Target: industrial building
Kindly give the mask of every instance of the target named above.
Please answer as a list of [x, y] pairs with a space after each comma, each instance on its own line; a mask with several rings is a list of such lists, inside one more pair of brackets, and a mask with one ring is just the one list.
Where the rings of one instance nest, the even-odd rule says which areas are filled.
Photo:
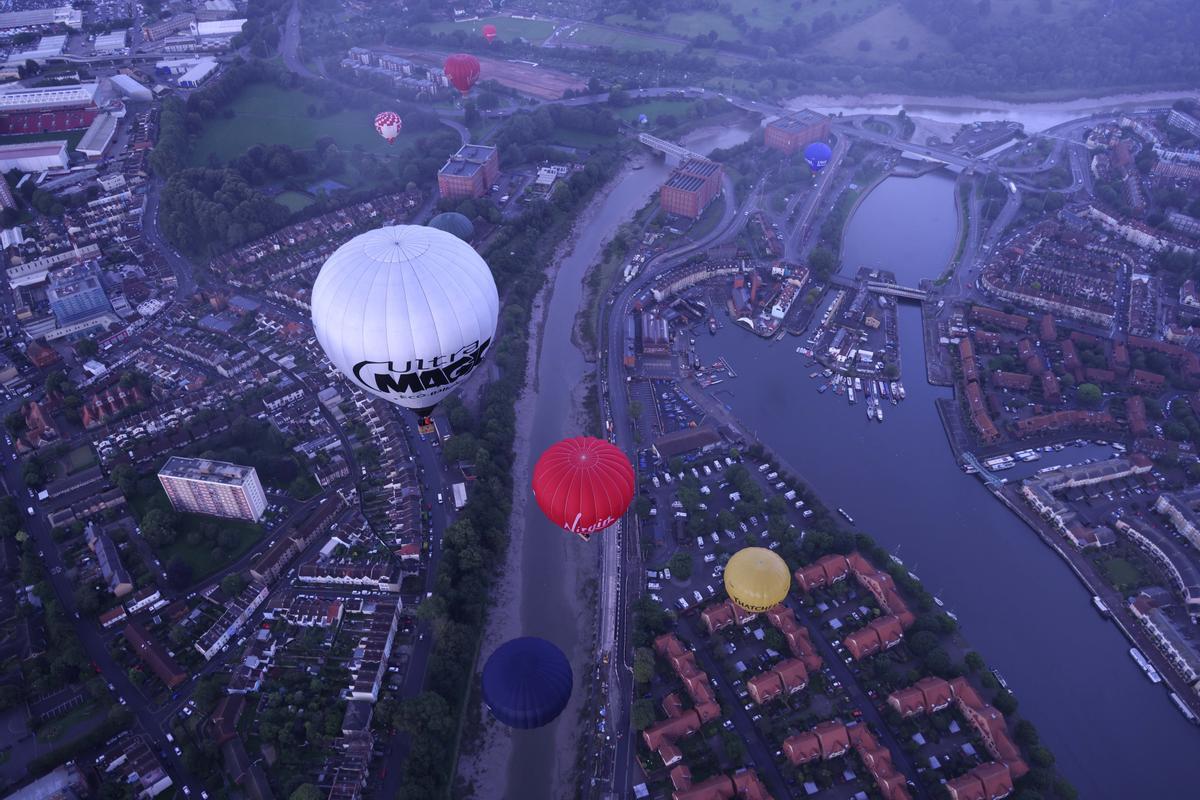
[[64, 326], [105, 313], [110, 313], [112, 309], [101, 282], [99, 267], [93, 262], [65, 268], [50, 274], [46, 296], [59, 326]]
[[63, 35], [41, 37], [36, 46], [29, 50], [15, 51], [10, 54], [6, 62], [7, 66], [15, 66], [22, 65], [27, 61], [43, 62], [62, 55], [66, 49], [67, 36]]
[[115, 89], [124, 97], [132, 101], [149, 102], [154, 98], [150, 89], [129, 75], [121, 74], [114, 74], [110, 79]]
[[255, 468], [211, 460], [172, 456], [158, 473], [159, 480], [176, 511], [199, 513], [258, 522], [268, 504]]
[[720, 165], [706, 159], [693, 158], [684, 162], [674, 171], [660, 190], [660, 205], [666, 213], [693, 219], [699, 218], [711, 201], [720, 194], [723, 171]]
[[143, 25], [142, 33], [147, 42], [160, 41], [179, 31], [188, 30], [195, 21], [195, 14], [179, 14], [164, 20], [158, 20]]
[[247, 20], [243, 19], [222, 19], [224, 20], [201, 21], [194, 22], [190, 27], [192, 34], [202, 38], [231, 38], [241, 32]]
[[193, 65], [185, 72], [177, 78], [177, 85], [182, 88], [196, 88], [200, 86], [215, 74], [217, 70], [217, 62], [212, 59], [203, 59]]
[[462, 145], [458, 152], [452, 156], [439, 171], [438, 180], [440, 195], [450, 199], [465, 199], [482, 197], [487, 194], [490, 187], [500, 172], [497, 148], [473, 144]]
[[108, 33], [98, 34], [93, 43], [93, 51], [98, 54], [111, 53], [117, 52], [123, 50], [127, 47], [128, 35], [128, 31], [123, 30]]
[[117, 118], [112, 114], [104, 113], [97, 116], [80, 141], [75, 150], [91, 160], [98, 160], [103, 156], [115, 137], [117, 126]]
[[5, 145], [0, 145], [0, 171], [6, 172], [15, 169], [25, 172], [38, 172], [67, 168], [69, 161], [65, 139], [53, 141]]
[[83, 12], [68, 5], [57, 7], [0, 13], [0, 31], [49, 25], [61, 25], [79, 31], [82, 27]]
[[764, 134], [764, 145], [769, 148], [790, 155], [802, 149], [810, 143], [827, 139], [830, 134], [831, 122], [829, 117], [814, 111], [806, 109], [776, 120], [767, 125]]
[[30, 88], [15, 85], [0, 92], [0, 134], [15, 134], [42, 133], [83, 129], [91, 125], [99, 111], [96, 99], [98, 83], [93, 82], [85, 84]]

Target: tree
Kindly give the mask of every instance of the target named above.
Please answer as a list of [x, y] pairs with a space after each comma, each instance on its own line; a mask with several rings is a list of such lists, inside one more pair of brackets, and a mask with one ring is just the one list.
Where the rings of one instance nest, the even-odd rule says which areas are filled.
[[816, 247], [809, 256], [809, 266], [817, 277], [821, 279], [825, 279], [832, 275], [837, 265], [837, 260], [835, 254], [829, 249], [825, 247]]
[[1080, 404], [1090, 408], [1094, 408], [1098, 406], [1102, 398], [1102, 391], [1097, 385], [1090, 383], [1083, 383], [1077, 389], [1077, 398]]
[[654, 704], [651, 699], [642, 698], [635, 701], [632, 706], [631, 717], [631, 723], [634, 729], [640, 731], [644, 730], [654, 724], [656, 720], [656, 713]]
[[693, 572], [692, 555], [690, 552], [682, 551], [678, 551], [669, 559], [668, 566], [672, 573], [672, 577], [681, 580], [689, 580]]
[[323, 794], [313, 783], [303, 783], [293, 791], [289, 797], [289, 800], [322, 800]]
[[233, 598], [240, 594], [246, 586], [246, 579], [242, 573], [238, 572], [234, 572], [226, 576], [221, 580], [221, 589], [227, 598]]
[[635, 420], [639, 420], [643, 413], [644, 409], [642, 403], [636, 400], [630, 402], [628, 410], [631, 417]]
[[1018, 701], [1012, 693], [1006, 690], [999, 691], [992, 702], [993, 706], [1002, 713], [1006, 715], [1012, 715], [1017, 709], [1018, 705]]
[[183, 588], [191, 583], [193, 572], [192, 566], [186, 561], [179, 557], [174, 557], [168, 564], [165, 571], [169, 582], [176, 588]]
[[82, 358], [92, 358], [98, 353], [99, 347], [95, 340], [91, 338], [84, 338], [77, 342], [75, 346], [76, 353]]
[[648, 684], [653, 677], [655, 668], [655, 660], [654, 653], [650, 648], [640, 647], [635, 649], [634, 653], [633, 674], [635, 682], [641, 684]]
[[966, 665], [971, 672], [975, 673], [985, 669], [985, 663], [982, 657], [976, 651], [970, 651], [965, 654], [964, 659]]

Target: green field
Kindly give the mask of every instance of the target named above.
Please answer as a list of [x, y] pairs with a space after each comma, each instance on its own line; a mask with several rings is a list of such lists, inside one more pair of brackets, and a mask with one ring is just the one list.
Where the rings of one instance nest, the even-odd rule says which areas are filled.
[[798, 4], [790, 0], [746, 0], [736, 6], [738, 12], [744, 15], [749, 26], [769, 30], [800, 22], [810, 24], [815, 18], [831, 12], [839, 25], [861, 17], [893, 3], [889, 0], [812, 0]]
[[585, 45], [610, 47], [615, 50], [623, 50], [639, 52], [648, 52], [675, 53], [680, 51], [686, 46], [680, 42], [667, 41], [625, 30], [617, 30], [585, 23], [576, 27], [571, 35], [562, 37], [562, 41]]
[[1147, 582], [1145, 577], [1137, 565], [1128, 560], [1115, 556], [1100, 563], [1101, 569], [1109, 583], [1118, 590], [1125, 591], [1139, 588]]
[[299, 150], [313, 149], [318, 138], [332, 137], [341, 151], [348, 154], [357, 145], [365, 152], [379, 156], [398, 155], [411, 147], [404, 134], [392, 145], [388, 145], [375, 131], [373, 125], [375, 109], [347, 110], [325, 117], [309, 117], [307, 107], [316, 100], [300, 90], [286, 90], [270, 84], [255, 84], [246, 88], [230, 106], [235, 115], [229, 119], [221, 118], [209, 121], [192, 146], [192, 166], [207, 166], [211, 154], [223, 163], [239, 156], [255, 144], [283, 144]]
[[20, 144], [25, 143], [62, 140], [66, 140], [69, 153], [73, 152], [75, 147], [83, 137], [85, 130], [34, 134], [0, 135], [0, 145]]
[[555, 29], [555, 23], [544, 20], [534, 20], [497, 16], [461, 22], [438, 22], [426, 26], [431, 33], [444, 34], [462, 31], [470, 35], [482, 37], [482, 28], [486, 23], [496, 26], [498, 40], [508, 40], [520, 37], [536, 43], [548, 38]]
[[741, 35], [730, 18], [714, 12], [704, 11], [666, 14], [662, 20], [640, 20], [631, 14], [616, 14], [606, 17], [606, 23], [631, 28], [689, 38], [715, 31], [720, 39], [731, 41], [739, 39]]
[[74, 449], [68, 453], [65, 459], [68, 474], [73, 474], [89, 467], [95, 464], [96, 460], [89, 445], [84, 445]]
[[159, 557], [164, 565], [177, 557], [192, 567], [192, 581], [198, 581], [238, 559], [263, 538], [264, 532], [262, 526], [231, 520], [221, 520], [221, 526], [237, 536], [237, 545], [230, 554], [221, 553], [209, 543], [204, 541], [194, 544], [188, 541], [188, 532], [193, 525], [211, 522], [211, 518], [190, 514], [180, 514], [177, 536], [169, 545], [160, 548]]
[[301, 192], [288, 190], [276, 195], [273, 199], [286, 207], [293, 212], [298, 211], [310, 205], [314, 202], [314, 198], [307, 194]]
[[681, 117], [689, 112], [695, 102], [691, 100], [663, 99], [656, 99], [637, 103], [617, 109], [613, 109], [613, 114], [627, 123], [636, 123], [640, 114], [645, 114], [652, 125], [660, 114], [673, 114]]

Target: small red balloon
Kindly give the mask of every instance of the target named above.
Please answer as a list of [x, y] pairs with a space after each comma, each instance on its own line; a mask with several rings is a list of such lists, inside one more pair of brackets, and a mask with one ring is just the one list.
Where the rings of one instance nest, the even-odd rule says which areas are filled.
[[591, 437], [576, 437], [560, 441], [546, 450], [538, 460], [533, 473], [532, 486], [538, 505], [546, 516], [559, 527], [585, 538], [614, 524], [628, 509], [635, 492], [634, 470], [629, 460], [621, 450], [607, 441]]
[[483, 26], [482, 31], [483, 35], [489, 44], [496, 38], [498, 32], [494, 24], [487, 24]]
[[469, 54], [459, 53], [448, 56], [444, 63], [444, 73], [455, 88], [465, 95], [478, 80], [480, 73], [480, 65], [478, 59]]

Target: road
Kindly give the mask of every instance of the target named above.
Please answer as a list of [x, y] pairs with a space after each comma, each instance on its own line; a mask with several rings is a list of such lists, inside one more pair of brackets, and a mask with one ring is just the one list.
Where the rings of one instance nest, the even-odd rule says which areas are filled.
[[[602, 353], [597, 371], [609, 391], [601, 391], [602, 416], [613, 420], [616, 443], [628, 453], [636, 450], [627, 406], [628, 398], [623, 393], [614, 401], [611, 394], [613, 387], [624, 386], [623, 365], [619, 355], [623, 352], [624, 318], [634, 297], [641, 292], [659, 275], [694, 254], [738, 235], [761, 197], [763, 181], [758, 182], [740, 206], [733, 203], [736, 196], [730, 177], [724, 176], [725, 203], [722, 218], [712, 231], [697, 241], [660, 254], [649, 260], [633, 281], [621, 287], [607, 302], [599, 322], [608, 342]], [[642, 567], [633, 514], [628, 514], [618, 537], [601, 537], [607, 549], [602, 560], [607, 570], [616, 569], [615, 574], [606, 571], [601, 577], [605, 590], [618, 598], [616, 628], [608, 681], [610, 698], [632, 698], [632, 648], [628, 636], [629, 604], [639, 592]], [[613, 791], [619, 796], [626, 796], [637, 771], [632, 759], [637, 738], [630, 728], [629, 703], [610, 703], [610, 719], [616, 720], [613, 731]], [[623, 560], [617, 555], [620, 551], [626, 555]]]
[[37, 547], [49, 583], [88, 658], [96, 665], [101, 676], [115, 688], [117, 696], [126, 699], [127, 705], [147, 737], [152, 748], [160, 753], [163, 763], [176, 785], [194, 787], [193, 779], [186, 771], [181, 760], [168, 747], [163, 726], [167, 714], [152, 706], [149, 699], [130, 681], [125, 669], [115, 662], [109, 652], [106, 635], [93, 620], [81, 618], [78, 614], [74, 593], [76, 588], [69, 570], [73, 568], [64, 562], [44, 516], [39, 512], [32, 516], [25, 514], [25, 508], [36, 505], [26, 489], [21, 476], [21, 462], [11, 459], [12, 447], [0, 444], [0, 457], [3, 461], [2, 475], [5, 487], [14, 497], [22, 511], [25, 529], [31, 538], [30, 544]]
[[198, 285], [194, 266], [167, 242], [161, 232], [158, 218], [162, 187], [164, 182], [161, 178], [156, 177], [149, 182], [143, 213], [142, 234], [146, 244], [160, 253], [169, 265], [177, 281], [176, 297], [188, 297], [195, 293]]
[[321, 79], [325, 77], [309, 70], [300, 59], [298, 53], [300, 42], [300, 25], [301, 13], [299, 0], [294, 0], [285, 23], [280, 42], [280, 52], [287, 68], [294, 73], [309, 79]]

